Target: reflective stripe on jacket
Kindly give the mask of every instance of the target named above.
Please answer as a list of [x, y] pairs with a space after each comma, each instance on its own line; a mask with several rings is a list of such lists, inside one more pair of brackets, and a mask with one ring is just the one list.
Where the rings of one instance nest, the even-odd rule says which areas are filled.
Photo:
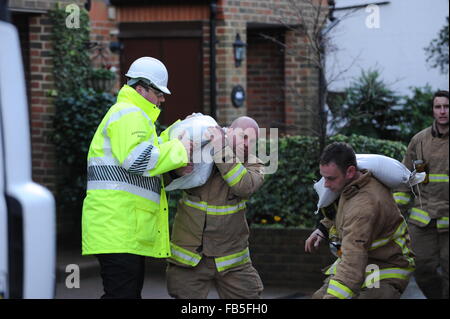
[[170, 248], [168, 230], [168, 207], [161, 174], [186, 165], [188, 159], [183, 144], [178, 140], [168, 140], [167, 133], [162, 134], [162, 139], [158, 140], [154, 124], [160, 112], [158, 108], [144, 98], [132, 88], [126, 85], [119, 91], [116, 104], [111, 107], [100, 124], [92, 140], [88, 154], [87, 195], [83, 203], [82, 224], [82, 254], [121, 253], [131, 253], [140, 255], [164, 258], [170, 256]]
[[[361, 289], [368, 287], [374, 287], [376, 283], [382, 280], [391, 279], [396, 279], [408, 281], [415, 268], [400, 268], [392, 267], [388, 268], [378, 269], [376, 273], [366, 271], [364, 283], [361, 285]], [[354, 296], [354, 292], [349, 288], [338, 281], [331, 279], [329, 285], [327, 289], [327, 293], [336, 297], [340, 299], [350, 299]], [[332, 275], [336, 274], [336, 268], [341, 260], [342, 259], [338, 258], [333, 265], [329, 267], [325, 274], [328, 275]]]
[[394, 196], [398, 205], [406, 211], [409, 207], [409, 222], [421, 227], [427, 226], [432, 219], [436, 219], [436, 224], [439, 231], [448, 231], [449, 203], [449, 134], [441, 135], [437, 132], [436, 122], [432, 126], [416, 134], [411, 140], [404, 158], [403, 163], [409, 170], [414, 171], [413, 161], [421, 160], [426, 164], [427, 168], [428, 183], [422, 183], [414, 187], [414, 196], [409, 188], [404, 188], [398, 189]]
[[[210, 177], [206, 183], [202, 186], [184, 191], [183, 198], [179, 201], [172, 230], [171, 244], [172, 254], [169, 262], [188, 267], [195, 267], [204, 255], [215, 258], [216, 265], [218, 272], [224, 272], [237, 266], [251, 262], [248, 246], [249, 229], [246, 219], [246, 203], [249, 197], [260, 188], [263, 182], [263, 164], [256, 158], [244, 163], [235, 158], [231, 161], [223, 161], [217, 154], [214, 158], [216, 162]], [[225, 147], [225, 155], [235, 157], [230, 147]]]

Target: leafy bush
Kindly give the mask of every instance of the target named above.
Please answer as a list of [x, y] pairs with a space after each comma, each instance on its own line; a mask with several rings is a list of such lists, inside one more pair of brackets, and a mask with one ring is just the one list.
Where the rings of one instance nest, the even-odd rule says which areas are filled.
[[415, 87], [411, 88], [412, 92], [412, 97], [405, 96], [403, 106], [403, 120], [400, 126], [400, 137], [403, 142], [407, 144], [415, 134], [427, 127], [431, 126], [433, 119], [431, 103], [434, 93], [429, 85], [422, 88]]
[[334, 117], [334, 121], [333, 125], [337, 132], [344, 135], [357, 134], [384, 139], [395, 140], [399, 140], [399, 126], [402, 121], [401, 98], [396, 92], [392, 91], [386, 83], [384, 83], [379, 72], [370, 70], [368, 71], [363, 71], [359, 78], [353, 80], [342, 96], [338, 96], [335, 100], [335, 105], [330, 106]]
[[427, 62], [430, 63], [433, 68], [439, 68], [441, 74], [447, 74], [449, 70], [449, 18], [448, 15], [446, 19], [446, 23], [440, 30], [437, 38], [433, 39], [429, 45], [425, 50], [427, 55]]
[[116, 73], [108, 69], [104, 68], [97, 68], [91, 70], [89, 76], [90, 79], [95, 79], [110, 80], [114, 80], [116, 76]]
[[70, 28], [66, 27], [66, 22], [67, 14], [63, 8], [56, 8], [48, 12], [50, 20], [52, 23], [52, 32], [51, 37], [53, 46], [52, 50], [53, 64], [53, 73], [55, 80], [56, 91], [53, 95], [63, 95], [72, 96], [74, 92], [78, 92], [79, 88], [85, 87], [86, 79], [88, 78], [90, 67], [90, 61], [89, 52], [87, 49], [87, 44], [89, 41], [89, 16], [86, 10], [80, 10], [80, 28]]
[[[292, 136], [279, 139], [279, 163], [277, 172], [271, 175], [267, 175], [263, 186], [248, 202], [249, 209], [247, 217], [250, 223], [260, 225], [269, 225], [273, 227], [312, 227], [317, 223], [315, 212], [318, 198], [313, 188], [314, 181], [320, 179], [318, 159], [319, 155], [317, 138], [301, 136]], [[379, 154], [402, 160], [407, 147], [401, 143], [355, 135], [348, 136], [337, 135], [329, 138], [328, 143], [336, 141], [346, 142], [353, 146], [356, 153]]]

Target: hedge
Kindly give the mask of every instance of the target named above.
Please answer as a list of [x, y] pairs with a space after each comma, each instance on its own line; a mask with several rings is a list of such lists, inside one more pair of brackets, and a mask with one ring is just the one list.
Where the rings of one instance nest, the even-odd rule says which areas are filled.
[[[247, 217], [250, 224], [257, 225], [269, 225], [273, 227], [301, 227], [310, 228], [316, 224], [317, 218], [314, 214], [318, 198], [313, 188], [314, 181], [320, 179], [318, 160], [319, 154], [317, 138], [302, 136], [292, 136], [279, 139], [279, 162], [278, 169], [273, 175], [266, 175], [265, 182], [258, 192], [251, 197], [248, 203], [249, 210]], [[353, 146], [356, 153], [363, 154], [379, 154], [402, 160], [407, 147], [402, 143], [384, 140], [380, 140], [363, 136], [354, 135], [350, 136], [337, 135], [328, 139], [328, 144], [335, 141], [346, 142]]]
[[[252, 227], [272, 227], [279, 228], [292, 227], [311, 228], [315, 226], [318, 216], [314, 215], [318, 198], [313, 188], [314, 181], [320, 179], [318, 159], [320, 155], [318, 139], [310, 136], [287, 136], [279, 139], [278, 150], [278, 170], [273, 174], [265, 176], [265, 182], [258, 192], [249, 199], [248, 204], [247, 220]], [[406, 150], [406, 146], [402, 143], [356, 135], [347, 136], [338, 135], [328, 138], [328, 143], [336, 141], [349, 143], [358, 154], [378, 154], [388, 156], [401, 161]], [[170, 221], [171, 223], [176, 212], [177, 203], [181, 196], [181, 191], [168, 192], [169, 200]]]

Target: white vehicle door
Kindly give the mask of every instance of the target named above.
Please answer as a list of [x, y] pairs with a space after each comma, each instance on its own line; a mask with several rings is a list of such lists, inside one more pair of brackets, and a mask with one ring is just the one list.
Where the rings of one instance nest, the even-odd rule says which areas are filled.
[[7, 264], [8, 260], [7, 255], [8, 249], [7, 242], [8, 244], [7, 231], [7, 213], [4, 182], [5, 178], [4, 173], [4, 161], [2, 132], [1, 119], [1, 104], [0, 107], [0, 195], [1, 193], [0, 200], [0, 299], [6, 298], [8, 296], [7, 291]]
[[[11, 24], [0, 21], [0, 121], [2, 166], [1, 183], [2, 196], [0, 200], [0, 289], [6, 290], [5, 297], [12, 298], [54, 298], [55, 289], [55, 203], [52, 195], [48, 190], [32, 181], [31, 176], [31, 164], [30, 135], [27, 102], [21, 54], [17, 31]], [[6, 288], [1, 288], [2, 281], [1, 276], [6, 277]]]

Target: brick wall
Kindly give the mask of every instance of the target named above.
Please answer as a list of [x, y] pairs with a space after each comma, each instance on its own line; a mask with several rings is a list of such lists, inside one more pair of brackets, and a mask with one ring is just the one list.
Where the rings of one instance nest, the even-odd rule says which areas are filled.
[[299, 291], [313, 291], [320, 288], [325, 277], [320, 270], [333, 263], [335, 258], [330, 252], [326, 245], [321, 245], [320, 250], [314, 254], [306, 254], [304, 250], [305, 241], [310, 235], [312, 230], [294, 229], [252, 229], [250, 237], [250, 254], [254, 267], [258, 270], [263, 282], [267, 285], [272, 285], [299, 288]]
[[[323, 281], [325, 277], [322, 273], [322, 269], [330, 265], [335, 261], [335, 257], [330, 253], [329, 248], [325, 245], [321, 245], [319, 251], [313, 254], [306, 254], [304, 250], [305, 241], [313, 230], [297, 229], [259, 229], [251, 229], [250, 240], [250, 254], [253, 265], [260, 275], [264, 285], [269, 286], [297, 288], [299, 292], [311, 294], [322, 286]], [[158, 259], [147, 259], [147, 271], [152, 272], [165, 273], [166, 261]]]
[[55, 160], [54, 147], [49, 140], [49, 135], [53, 130], [53, 117], [54, 111], [53, 100], [50, 93], [54, 88], [53, 77], [53, 60], [51, 57], [51, 35], [52, 27], [49, 19], [47, 15], [32, 16], [29, 20], [30, 54], [30, 99], [31, 103], [30, 108], [31, 139], [32, 145], [32, 172], [33, 180], [44, 185], [54, 192], [56, 183], [56, 164]]
[[[253, 67], [249, 66], [255, 54], [250, 47], [255, 41], [248, 37], [249, 25], [294, 26], [312, 23], [311, 9], [306, 2], [299, 1], [295, 4], [306, 12], [304, 21], [300, 21], [295, 7], [287, 0], [274, 1], [270, 0], [249, 0], [245, 1], [229, 0], [224, 0], [220, 5], [222, 20], [217, 29], [217, 34], [219, 42], [217, 49], [218, 102], [218, 118], [220, 122], [228, 124], [237, 116], [255, 112], [256, 119], [267, 125], [269, 115], [283, 120], [286, 133], [293, 134], [313, 134], [314, 123], [317, 119], [314, 114], [318, 104], [318, 84], [317, 73], [314, 66], [303, 59], [301, 55], [310, 56], [305, 36], [288, 30], [284, 31], [284, 42], [281, 47], [285, 46], [284, 57], [284, 91], [277, 95], [278, 99], [285, 101], [270, 109], [266, 106], [262, 106], [260, 111], [255, 108], [256, 101], [249, 102], [249, 99], [256, 97], [253, 90], [256, 78], [252, 78]], [[232, 47], [237, 32], [243, 41], [249, 44], [248, 51], [249, 55], [241, 67], [235, 67]], [[247, 89], [248, 97], [245, 107], [237, 109], [232, 106], [230, 96], [233, 86], [239, 84]], [[274, 47], [272, 52], [267, 54], [276, 54]]]
[[[29, 67], [27, 81], [29, 99], [31, 140], [32, 146], [32, 174], [33, 180], [47, 187], [52, 191], [55, 191], [58, 168], [55, 160], [54, 147], [48, 138], [53, 130], [53, 116], [55, 112], [51, 93], [54, 88], [53, 69], [53, 61], [51, 55], [52, 46], [51, 39], [52, 26], [47, 14], [48, 10], [53, 8], [58, 3], [61, 8], [70, 3], [75, 3], [82, 7], [84, 1], [33, 1], [11, 0], [8, 7], [14, 12], [21, 12], [22, 16], [28, 19]], [[115, 29], [115, 22], [107, 17], [107, 9], [102, 0], [92, 1], [91, 17], [92, 23], [91, 41], [96, 41], [105, 46], [109, 64], [118, 67], [118, 56], [110, 54], [107, 48], [110, 41], [115, 40], [110, 31]], [[101, 59], [97, 59], [98, 65]]]
[[91, 9], [89, 13], [91, 32], [90, 33], [91, 41], [99, 44], [91, 50], [92, 63], [95, 68], [107, 66], [115, 68], [117, 75], [116, 85], [113, 91], [115, 92], [119, 89], [120, 81], [120, 67], [119, 54], [113, 54], [109, 49], [109, 44], [112, 42], [118, 41], [117, 37], [118, 31], [117, 23], [115, 17], [116, 11], [113, 7], [109, 13], [108, 11], [108, 7], [103, 0], [94, 0], [92, 3]]
[[256, 30], [252, 32], [248, 32], [247, 67], [247, 112], [248, 116], [255, 118], [261, 128], [279, 128], [282, 132], [284, 129], [285, 114], [284, 85], [284, 53], [281, 47], [274, 42], [265, 38], [260, 35], [261, 33], [275, 37], [278, 37], [280, 41], [284, 42], [283, 34], [262, 30]]

